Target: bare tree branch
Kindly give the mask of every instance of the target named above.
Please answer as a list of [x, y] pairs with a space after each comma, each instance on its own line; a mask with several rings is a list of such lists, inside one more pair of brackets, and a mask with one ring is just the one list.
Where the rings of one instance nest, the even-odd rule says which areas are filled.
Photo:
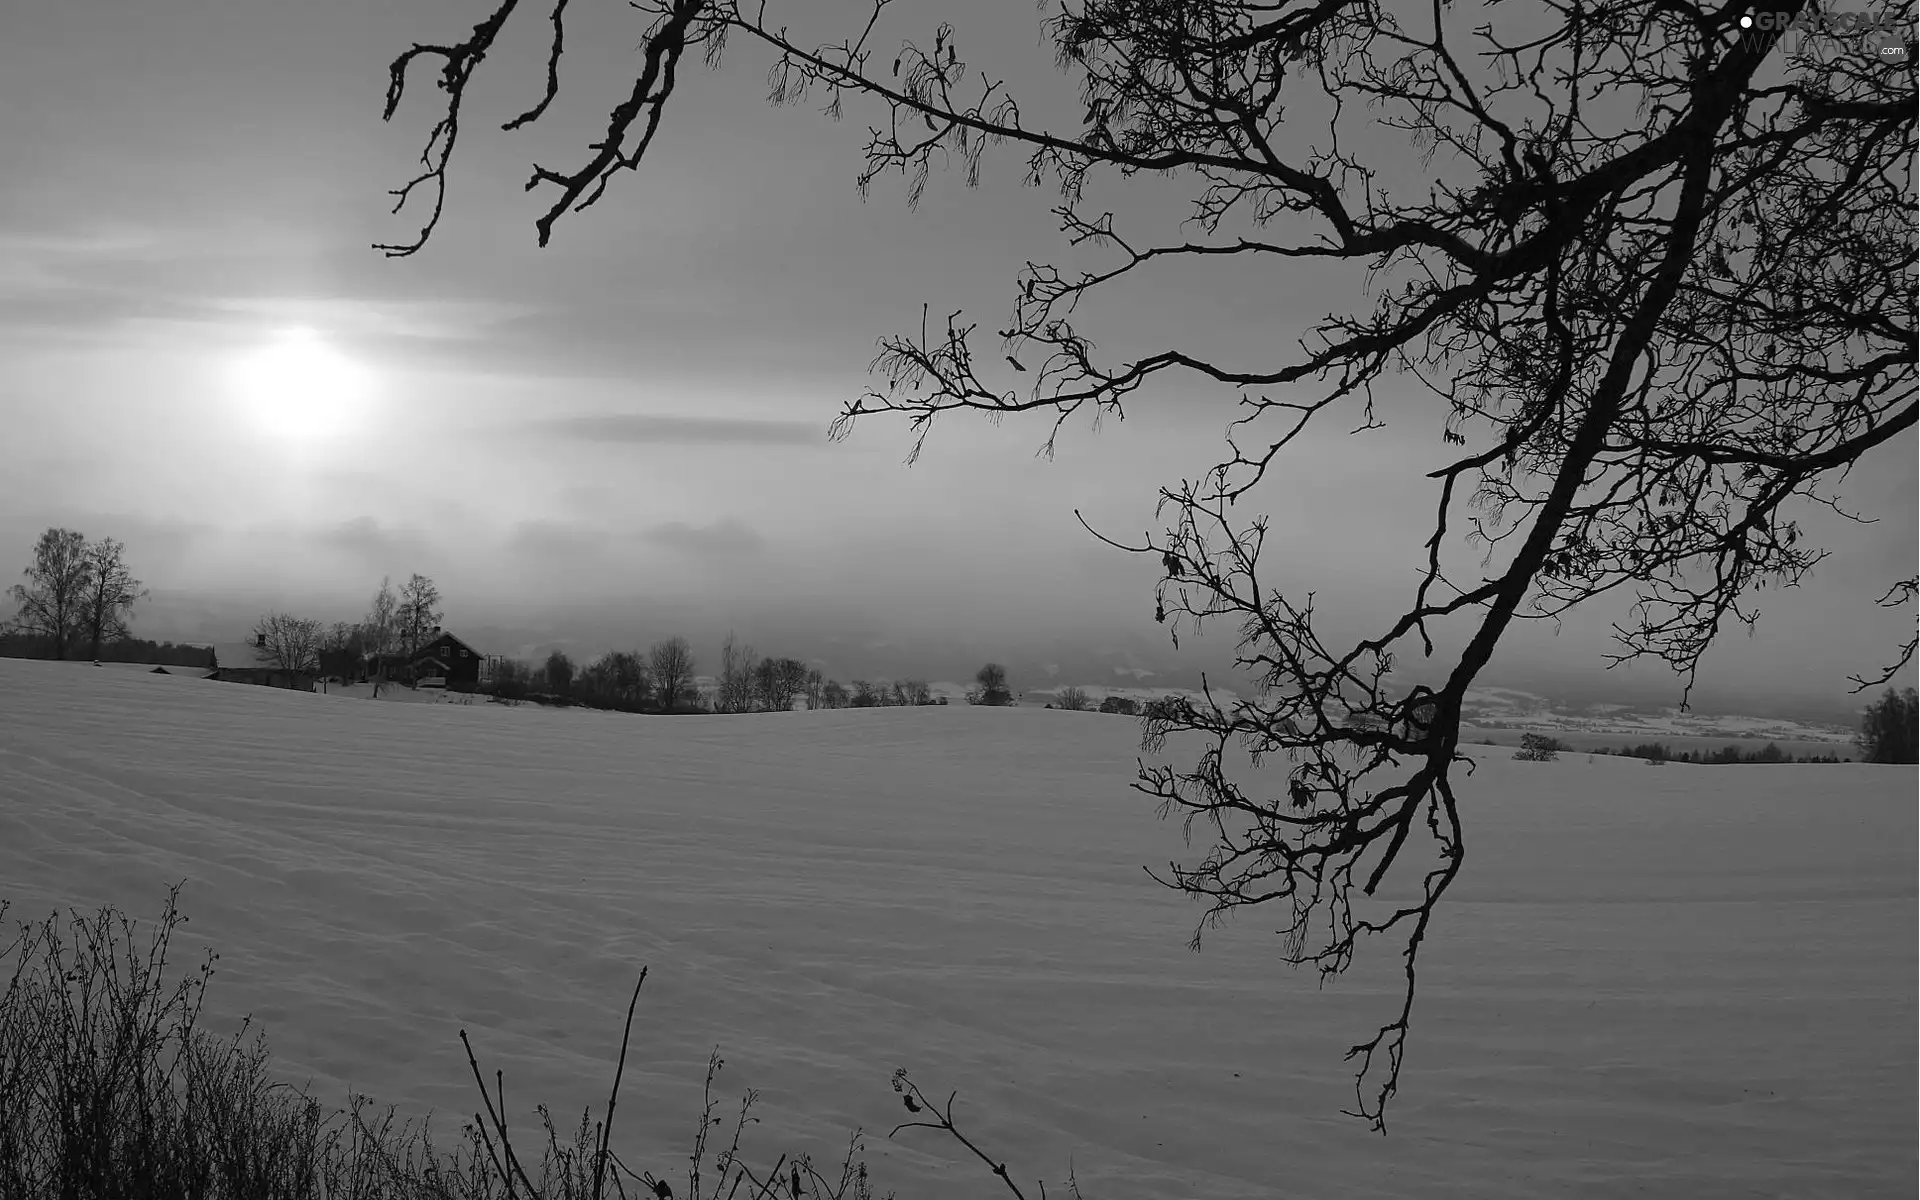
[[[1826, 553], [1802, 539], [1798, 515], [1814, 505], [1852, 518], [1834, 487], [1861, 458], [1912, 439], [1917, 416], [1914, 66], [1810, 38], [1783, 46], [1780, 33], [1806, 0], [1742, 0], [1714, 9], [1692, 0], [1550, 0], [1525, 14], [1412, 0], [1072, 0], [1043, 20], [1060, 66], [1080, 81], [1079, 112], [1048, 122], [1026, 113], [1002, 80], [963, 61], [952, 25], [878, 56], [889, 0], [871, 0], [851, 37], [806, 40], [779, 23], [776, 0], [653, 0], [635, 6], [653, 17], [633, 86], [578, 170], [535, 170], [560, 196], [535, 225], [544, 245], [561, 213], [586, 209], [649, 152], [688, 48], [715, 66], [734, 34], [771, 56], [769, 100], [872, 108], [857, 184], [898, 174], [914, 204], [937, 165], [977, 183], [988, 148], [1015, 148], [1027, 182], [1056, 189], [1058, 230], [1097, 270], [1028, 262], [994, 346], [962, 311], [880, 340], [873, 389], [846, 404], [829, 430], [838, 439], [876, 412], [905, 417], [916, 458], [935, 420], [951, 412], [1049, 414], [1044, 455], [1073, 414], [1117, 415], [1167, 377], [1240, 399], [1218, 463], [1160, 492], [1161, 532], [1115, 546], [1161, 565], [1154, 610], [1172, 638], [1217, 618], [1235, 621], [1250, 698], [1155, 704], [1144, 718], [1143, 750], [1198, 750], [1190, 769], [1141, 761], [1136, 787], [1212, 839], [1198, 861], [1151, 874], [1207, 904], [1196, 934], [1244, 905], [1277, 905], [1292, 916], [1281, 943], [1287, 961], [1338, 974], [1370, 933], [1402, 938], [1402, 999], [1372, 1038], [1355, 1045], [1357, 1114], [1382, 1131], [1412, 1021], [1419, 953], [1466, 853], [1457, 797], [1462, 701], [1516, 620], [1554, 619], [1609, 592], [1633, 595], [1612, 662], [1655, 657], [1675, 670], [1683, 704], [1707, 649], [1729, 625], [1755, 622], [1754, 592], [1803, 580]], [[1331, 420], [1356, 433], [1382, 424], [1423, 397], [1460, 455], [1435, 473], [1433, 521], [1404, 612], [1344, 644], [1329, 640], [1312, 591], [1279, 588], [1265, 553], [1269, 520], [1232, 509], [1285, 469], [1306, 431]], [[1290, 270], [1304, 259], [1366, 287], [1367, 307], [1324, 315], [1292, 345], [1258, 338], [1236, 362], [1172, 344], [1104, 351], [1084, 329], [1083, 300], [1126, 290], [1164, 261]], [[396, 62], [389, 117], [411, 56], [440, 55], [450, 104], [429, 138], [426, 176], [440, 191], [462, 95], [512, 3], [455, 47], [416, 47]], [[1172, 234], [1083, 206], [1090, 180], [1124, 183], [1144, 170], [1191, 186], [1189, 220]], [[1412, 154], [1424, 172], [1414, 189], [1391, 158]], [[1913, 0], [1894, 0], [1885, 16], [1910, 28]], [[546, 98], [557, 88], [558, 9]], [[1250, 792], [1268, 763], [1285, 778]], [[1910, 604], [1912, 579], [1881, 602]], [[1440, 628], [1460, 650], [1436, 655]]]

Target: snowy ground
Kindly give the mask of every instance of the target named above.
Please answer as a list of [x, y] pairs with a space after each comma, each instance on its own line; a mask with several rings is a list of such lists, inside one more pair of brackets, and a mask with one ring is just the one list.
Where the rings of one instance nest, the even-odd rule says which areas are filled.
[[516, 1126], [543, 1100], [561, 1117], [603, 1097], [634, 972], [651, 963], [619, 1118], [627, 1162], [681, 1176], [708, 1049], [722, 1045], [722, 1095], [762, 1089], [756, 1159], [799, 1150], [835, 1162], [851, 1127], [866, 1125], [876, 1178], [909, 1200], [997, 1194], [961, 1147], [919, 1130], [883, 1140], [903, 1114], [886, 1078], [900, 1065], [938, 1095], [957, 1088], [962, 1126], [1023, 1179], [1062, 1196], [1069, 1157], [1089, 1200], [1189, 1197], [1909, 1197], [1916, 1191], [1915, 772], [1858, 765], [1656, 768], [1616, 757], [1525, 765], [1492, 747], [1466, 788], [1468, 866], [1430, 941], [1406, 1072], [1385, 1140], [1335, 1111], [1353, 1100], [1341, 1053], [1384, 1018], [1390, 950], [1327, 989], [1275, 962], [1275, 919], [1248, 913], [1185, 950], [1197, 910], [1140, 871], [1181, 853], [1179, 833], [1130, 790], [1136, 726], [1074, 713], [953, 707], [661, 719], [498, 705], [389, 705], [75, 664], [0, 660], [0, 891], [27, 917], [68, 902], [156, 915], [167, 882], [186, 878], [187, 933], [222, 952], [210, 1004], [225, 1021], [246, 1010], [263, 1020], [279, 1062], [332, 1103], [357, 1090], [415, 1113], [436, 1107], [445, 1134], [475, 1105], [456, 1031], [469, 1029], [486, 1067], [503, 1066]]

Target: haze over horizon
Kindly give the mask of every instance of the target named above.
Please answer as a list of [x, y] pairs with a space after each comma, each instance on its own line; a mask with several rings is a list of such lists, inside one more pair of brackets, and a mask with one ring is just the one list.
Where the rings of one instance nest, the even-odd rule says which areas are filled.
[[[1018, 159], [990, 152], [979, 190], [936, 174], [916, 211], [890, 179], [863, 205], [853, 195], [864, 113], [838, 125], [808, 106], [769, 110], [749, 78], [766, 65], [744, 46], [714, 76], [696, 68], [652, 162], [535, 248], [526, 164], [579, 154], [628, 74], [640, 28], [617, 11], [579, 14], [569, 36], [569, 86], [542, 127], [506, 135], [497, 126], [540, 90], [542, 48], [518, 41], [498, 56], [455, 162], [448, 219], [419, 257], [389, 261], [368, 247], [412, 235], [418, 215], [389, 216], [385, 191], [408, 178], [432, 109], [425, 97], [381, 124], [387, 65], [400, 49], [471, 25], [473, 4], [187, 0], [164, 7], [107, 0], [20, 13], [0, 49], [0, 137], [13, 167], [0, 191], [0, 344], [12, 369], [0, 384], [0, 573], [12, 582], [48, 525], [119, 538], [154, 598], [135, 609], [138, 637], [234, 641], [266, 606], [331, 620], [353, 619], [384, 575], [430, 574], [444, 593], [449, 628], [486, 631], [488, 652], [607, 649], [684, 634], [707, 667], [728, 627], [766, 652], [824, 659], [842, 678], [893, 662], [1010, 659], [1031, 687], [1044, 663], [1178, 679], [1230, 657], [1230, 626], [1176, 652], [1151, 618], [1157, 565], [1098, 544], [1073, 516], [1123, 542], [1152, 527], [1155, 490], [1213, 464], [1236, 396], [1182, 384], [1143, 390], [1120, 421], [1068, 423], [1052, 462], [1035, 458], [1049, 419], [940, 421], [912, 469], [905, 420], [864, 419], [844, 444], [824, 436], [840, 405], [868, 389], [874, 338], [960, 308], [987, 324], [1003, 318], [1024, 261], [1077, 262], [1047, 217], [1053, 195], [1020, 187]], [[1833, 554], [1800, 589], [1759, 593], [1756, 635], [1730, 629], [1707, 659], [1696, 698], [1844, 701], [1849, 674], [1874, 672], [1912, 631], [1912, 611], [1874, 607], [1890, 583], [1914, 572], [1916, 463], [1906, 438], [1867, 459], [1837, 490], [1870, 526], [1812, 509], [1802, 527]], [[1350, 437], [1332, 424], [1304, 443], [1247, 507], [1273, 514], [1275, 572], [1350, 621], [1386, 619], [1410, 598], [1433, 497], [1422, 472], [1444, 457], [1433, 400], [1409, 385], [1378, 400], [1386, 428]], [[1300, 332], [1339, 298], [1309, 271], [1294, 285], [1171, 272], [1100, 311], [1106, 337], [1234, 351]], [[1621, 605], [1599, 601], [1577, 619], [1514, 631], [1486, 678], [1595, 682]], [[957, 36], [1013, 70], [1035, 109], [1073, 102], [1026, 3], [965, 14]], [[1179, 219], [1181, 195], [1143, 180], [1130, 200], [1146, 218]], [[1680, 688], [1659, 666], [1614, 673], [1622, 689]], [[839, 3], [813, 5], [823, 35], [840, 30]]]

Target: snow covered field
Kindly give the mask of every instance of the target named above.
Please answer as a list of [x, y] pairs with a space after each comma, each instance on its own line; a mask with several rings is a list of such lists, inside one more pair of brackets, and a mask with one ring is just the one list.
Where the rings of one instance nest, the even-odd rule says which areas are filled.
[[416, 1114], [435, 1107], [444, 1143], [476, 1102], [456, 1031], [468, 1028], [486, 1068], [505, 1068], [511, 1120], [526, 1131], [539, 1101], [562, 1121], [604, 1098], [634, 973], [649, 963], [615, 1140], [629, 1164], [681, 1177], [709, 1048], [726, 1058], [719, 1094], [764, 1093], [748, 1148], [763, 1166], [784, 1150], [836, 1162], [852, 1127], [865, 1125], [876, 1182], [908, 1199], [995, 1195], [999, 1186], [949, 1138], [922, 1130], [883, 1139], [904, 1114], [886, 1079], [902, 1065], [933, 1095], [957, 1088], [960, 1125], [1036, 1194], [1063, 1195], [1069, 1156], [1088, 1200], [1194, 1197], [1912, 1197], [1916, 1186], [1916, 773], [1857, 765], [1650, 768], [1630, 759], [1519, 764], [1494, 747], [1464, 787], [1468, 865], [1430, 940], [1401, 1093], [1384, 1140], [1336, 1111], [1353, 1100], [1342, 1052], [1384, 1020], [1394, 956], [1386, 945], [1327, 989], [1276, 962], [1275, 918], [1249, 911], [1186, 951], [1197, 909], [1141, 872], [1181, 854], [1179, 830], [1131, 790], [1135, 723], [1050, 710], [938, 707], [671, 719], [492, 705], [392, 705], [88, 666], [0, 659], [0, 892], [24, 919], [68, 903], [156, 917], [168, 883], [186, 878], [187, 941], [222, 953], [209, 1001], [221, 1027], [246, 1010], [262, 1020], [280, 1065], [331, 1104], [357, 1090]]

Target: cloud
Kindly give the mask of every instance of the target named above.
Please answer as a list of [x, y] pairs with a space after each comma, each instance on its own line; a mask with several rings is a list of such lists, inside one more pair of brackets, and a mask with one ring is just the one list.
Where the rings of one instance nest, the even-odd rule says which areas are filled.
[[766, 538], [736, 519], [728, 518], [708, 525], [698, 526], [676, 521], [655, 526], [645, 531], [644, 538], [653, 543], [700, 557], [756, 555], [766, 547]]
[[538, 311], [530, 305], [494, 301], [444, 299], [374, 300], [357, 297], [314, 298], [259, 296], [214, 298], [206, 303], [213, 311], [267, 321], [317, 325], [330, 332], [347, 335], [434, 340], [462, 340], [494, 336], [499, 327], [516, 322]]
[[825, 444], [824, 426], [821, 422], [746, 418], [725, 418], [654, 414], [598, 414], [545, 419], [529, 423], [534, 432], [564, 439], [596, 443], [697, 445], [706, 444], [755, 445]]
[[398, 560], [418, 556], [425, 548], [425, 541], [419, 535], [399, 531], [383, 525], [373, 517], [361, 516], [328, 527], [320, 532], [317, 539], [324, 547], [347, 553], [371, 564], [391, 563]]
[[516, 555], [547, 561], [566, 561], [578, 564], [599, 559], [607, 543], [606, 534], [585, 527], [555, 520], [537, 519], [523, 522], [514, 527], [507, 540], [507, 551]]

